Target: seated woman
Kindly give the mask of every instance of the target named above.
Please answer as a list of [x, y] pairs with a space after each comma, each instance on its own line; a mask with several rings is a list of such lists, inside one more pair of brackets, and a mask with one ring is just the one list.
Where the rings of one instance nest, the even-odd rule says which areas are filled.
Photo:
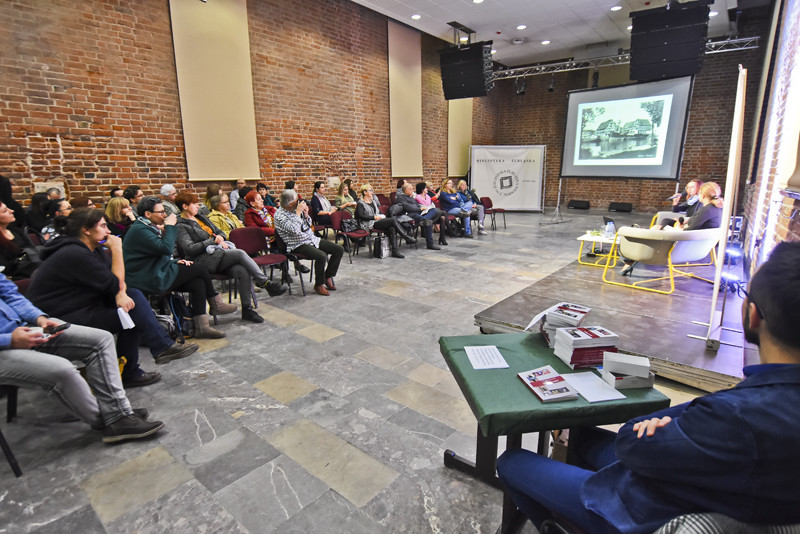
[[312, 220], [315, 224], [328, 225], [332, 224], [330, 214], [339, 209], [332, 204], [325, 196], [327, 186], [324, 181], [316, 181], [314, 184], [314, 192], [310, 202], [310, 213]]
[[372, 185], [365, 184], [360, 187], [361, 198], [357, 204], [355, 218], [359, 223], [360, 227], [368, 231], [373, 228], [384, 231], [389, 241], [392, 256], [396, 258], [405, 258], [397, 249], [397, 236], [404, 238], [408, 244], [416, 243], [416, 239], [405, 233], [404, 229], [395, 219], [387, 217], [380, 213], [378, 199], [374, 196]]
[[470, 219], [470, 211], [463, 208], [462, 202], [456, 190], [453, 189], [453, 184], [452, 180], [448, 178], [443, 181], [439, 194], [439, 201], [443, 210], [447, 213], [461, 218], [466, 238], [472, 238]]
[[105, 211], [105, 215], [109, 229], [114, 236], [123, 237], [132, 223], [136, 220], [136, 215], [128, 200], [123, 197], [113, 197], [108, 201]]
[[[52, 316], [57, 316], [65, 321], [108, 331], [117, 336], [117, 354], [128, 359], [121, 376], [124, 387], [136, 387], [148, 385], [161, 380], [158, 372], [144, 372], [139, 365], [139, 344], [148, 346], [157, 364], [162, 364], [191, 355], [199, 348], [194, 344], [179, 345], [173, 342], [158, 322], [151, 307], [141, 291], [126, 286], [121, 239], [110, 233], [102, 211], [88, 208], [74, 211], [69, 217], [57, 217], [54, 222], [61, 237], [48, 243], [43, 249], [41, 255], [43, 261], [27, 293], [27, 297], [39, 308]], [[118, 308], [128, 312], [135, 326], [128, 329], [121, 323]], [[111, 255], [102, 249], [105, 245]]]
[[[698, 191], [698, 196], [701, 207], [687, 220], [681, 223], [676, 221], [672, 229], [676, 230], [687, 231], [698, 230], [710, 228], [718, 228], [721, 224], [723, 200], [721, 196], [721, 188], [714, 182], [707, 182], [702, 184]], [[630, 276], [636, 261], [625, 260], [625, 264], [619, 274]], [[654, 225], [653, 229], [658, 229]]]
[[259, 227], [265, 235], [270, 245], [274, 243], [275, 229], [274, 216], [276, 211], [275, 207], [265, 206], [262, 197], [255, 191], [251, 191], [244, 197], [249, 207], [244, 214], [244, 225], [248, 227]]
[[353, 217], [355, 214], [355, 208], [357, 204], [356, 200], [352, 194], [350, 189], [351, 183], [351, 179], [346, 179], [340, 184], [337, 195], [334, 200], [334, 205], [341, 210], [348, 211]]
[[45, 212], [49, 201], [48, 195], [42, 191], [33, 195], [29, 206], [25, 212], [25, 225], [38, 233], [47, 225], [50, 221]]
[[269, 190], [265, 183], [257, 183], [256, 186], [256, 191], [262, 198], [265, 206], [269, 206], [277, 208], [278, 204], [276, 198], [269, 194]]
[[56, 217], [60, 216], [67, 217], [73, 210], [72, 206], [67, 200], [61, 199], [54, 199], [49, 202], [46, 209], [46, 213], [49, 219], [48, 224], [39, 230], [43, 241], [47, 242], [54, 239], [58, 238], [59, 234], [55, 227], [53, 222]]
[[[215, 196], [221, 196], [223, 192], [222, 191], [222, 186], [218, 183], [212, 183], [207, 186], [206, 191], [204, 195], [202, 205], [199, 205], [199, 213], [204, 216], [207, 217], [211, 210], [210, 199]], [[177, 207], [180, 209], [180, 206]]]
[[473, 190], [469, 190], [465, 180], [460, 180], [457, 185], [457, 191], [462, 204], [462, 208], [468, 211], [477, 210], [478, 230], [479, 235], [487, 235], [484, 226], [484, 222], [485, 214], [484, 207]]
[[[698, 194], [699, 188], [703, 185], [703, 181], [699, 179], [694, 179], [689, 181], [686, 185], [684, 194], [674, 197], [673, 202], [672, 211], [683, 216], [682, 218], [689, 218], [702, 206]], [[657, 222], [661, 227], [666, 226], [674, 226], [679, 219], [675, 218], [664, 218]]]
[[14, 211], [4, 204], [0, 203], [0, 266], [4, 267], [3, 274], [8, 278], [14, 280], [29, 278], [38, 266], [38, 262], [34, 262], [33, 258], [25, 259], [27, 253], [25, 249], [33, 247], [25, 232], [15, 225], [15, 216]]
[[438, 223], [440, 232], [438, 243], [444, 246], [448, 245], [445, 237], [447, 226], [447, 215], [436, 207], [432, 199], [429, 195], [429, 190], [426, 182], [420, 182], [416, 184], [414, 200], [421, 206], [422, 213], [425, 214], [432, 210], [435, 215], [432, 219], [435, 223]]
[[232, 212], [230, 208], [229, 196], [223, 193], [221, 196], [215, 196], [210, 199], [211, 211], [208, 216], [209, 221], [221, 231], [227, 241], [232, 230], [244, 227], [244, 225]]
[[190, 193], [181, 193], [176, 198], [175, 203], [181, 211], [181, 218], [177, 221], [178, 231], [176, 243], [180, 255], [184, 258], [204, 267], [209, 273], [224, 273], [236, 279], [242, 307], [242, 319], [250, 322], [261, 323], [265, 320], [254, 310], [251, 298], [251, 284], [255, 283], [258, 287], [266, 288], [271, 297], [285, 293], [286, 288], [277, 282], [271, 282], [254, 261], [244, 251], [231, 248], [220, 231], [205, 217], [199, 214], [198, 196]]

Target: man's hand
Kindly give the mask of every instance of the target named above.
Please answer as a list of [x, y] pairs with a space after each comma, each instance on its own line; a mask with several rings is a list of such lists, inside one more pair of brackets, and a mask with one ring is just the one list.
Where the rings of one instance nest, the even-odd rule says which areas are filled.
[[18, 327], [12, 332], [12, 336], [10, 348], [15, 349], [30, 349], [40, 345], [46, 341], [42, 333], [33, 331], [28, 327]]
[[188, 260], [182, 259], [181, 259], [176, 262], [179, 264], [183, 264], [188, 266], [192, 265], [193, 262]]
[[166, 217], [164, 221], [164, 225], [167, 226], [171, 226], [176, 224], [177, 220], [177, 216], [173, 213]]
[[648, 437], [652, 437], [655, 433], [657, 428], [665, 427], [672, 419], [668, 416], [660, 418], [655, 418], [644, 420], [634, 424], [633, 429], [634, 432], [638, 432], [637, 439], [646, 434]]
[[115, 300], [118, 308], [122, 308], [125, 312], [128, 312], [135, 307], [135, 302], [123, 291], [121, 291], [116, 294]]

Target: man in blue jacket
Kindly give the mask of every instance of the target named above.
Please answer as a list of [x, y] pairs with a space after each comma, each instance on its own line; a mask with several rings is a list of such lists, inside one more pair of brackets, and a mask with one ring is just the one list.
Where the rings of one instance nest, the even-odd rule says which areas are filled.
[[[103, 430], [103, 441], [109, 443], [146, 437], [160, 430], [164, 425], [159, 421], [146, 421], [147, 413], [144, 409], [132, 410], [122, 385], [113, 335], [106, 331], [77, 325], [72, 325], [60, 332], [50, 335], [31, 327], [40, 327], [46, 333], [60, 324], [50, 318], [19, 293], [15, 284], [0, 273], [0, 384], [42, 389], [54, 393], [68, 409], [95, 429]], [[86, 373], [85, 381], [70, 360], [84, 362]]]
[[745, 380], [733, 388], [717, 392], [628, 422], [615, 434], [597, 429], [585, 430], [577, 435], [576, 456], [587, 469], [557, 462], [521, 449], [505, 452], [497, 463], [498, 475], [520, 510], [537, 525], [553, 513], [564, 518], [588, 532], [651, 533], [671, 519], [687, 513], [716, 512], [745, 523], [782, 525], [800, 523], [800, 348], [800, 242], [779, 244], [750, 281], [749, 293], [745, 292], [742, 311], [745, 339], [759, 346], [761, 364], [744, 367]]

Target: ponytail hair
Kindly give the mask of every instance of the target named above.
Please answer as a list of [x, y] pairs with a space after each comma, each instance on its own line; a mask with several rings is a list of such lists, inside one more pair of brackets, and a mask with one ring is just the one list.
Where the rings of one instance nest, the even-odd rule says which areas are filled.
[[83, 230], [92, 228], [106, 216], [102, 210], [90, 208], [85, 208], [73, 211], [68, 217], [58, 216], [53, 220], [54, 227], [59, 234], [70, 237], [79, 238]]

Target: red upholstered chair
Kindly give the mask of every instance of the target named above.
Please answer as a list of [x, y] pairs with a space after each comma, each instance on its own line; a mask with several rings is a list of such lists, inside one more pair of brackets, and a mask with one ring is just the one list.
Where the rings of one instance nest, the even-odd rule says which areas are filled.
[[352, 219], [352, 215], [347, 210], [338, 210], [331, 214], [332, 222], [332, 226], [335, 238], [335, 242], [338, 242], [339, 237], [342, 237], [344, 241], [348, 246], [348, 255], [350, 263], [352, 264], [352, 255], [358, 253], [358, 249], [364, 242], [368, 243], [369, 234], [366, 230], [360, 229], [346, 233], [342, 229], [342, 220]]
[[[286, 255], [282, 254], [273, 254], [269, 253], [267, 240], [265, 235], [259, 227], [245, 227], [243, 228], [237, 228], [231, 231], [229, 238], [238, 249], [242, 250], [248, 254], [262, 270], [266, 275], [266, 268], [270, 267], [270, 279], [275, 268], [280, 270], [282, 280], [286, 279], [288, 282], [288, 276], [284, 276], [288, 271], [288, 259]], [[253, 293], [254, 304], [257, 306], [257, 301]], [[289, 284], [289, 291], [291, 295], [291, 284]]]
[[391, 203], [390, 198], [386, 196], [387, 195], [381, 193], [377, 193], [376, 196], [381, 206], [387, 206], [387, 207], [392, 204]]
[[506, 227], [506, 223], [505, 216], [506, 210], [502, 208], [494, 208], [492, 200], [488, 197], [480, 197], [480, 201], [484, 208], [484, 213], [487, 215], [491, 215], [491, 225], [492, 229], [496, 230], [495, 213], [503, 213], [504, 230]]

